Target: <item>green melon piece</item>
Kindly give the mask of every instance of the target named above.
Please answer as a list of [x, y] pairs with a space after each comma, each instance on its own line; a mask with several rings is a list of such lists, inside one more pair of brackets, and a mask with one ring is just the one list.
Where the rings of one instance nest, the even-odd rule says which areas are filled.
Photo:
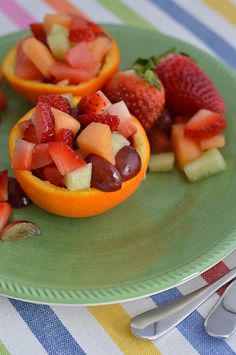
[[167, 152], [169, 153], [155, 154], [154, 154], [150, 156], [149, 165], [149, 170], [152, 172], [168, 172], [173, 170], [175, 160], [175, 156], [173, 152]]

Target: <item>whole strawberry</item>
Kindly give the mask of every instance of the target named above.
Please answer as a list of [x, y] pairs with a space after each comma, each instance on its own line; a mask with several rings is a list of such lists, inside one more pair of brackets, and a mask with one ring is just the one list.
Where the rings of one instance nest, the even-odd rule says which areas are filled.
[[138, 59], [134, 65], [134, 70], [130, 70], [125, 72], [118, 72], [110, 79], [103, 90], [108, 99], [113, 103], [124, 100], [131, 114], [133, 114], [141, 123], [147, 132], [154, 124], [156, 122], [162, 111], [165, 103], [165, 94], [164, 89], [155, 72], [155, 64], [152, 59]]
[[199, 109], [207, 109], [214, 112], [225, 113], [226, 109], [225, 104], [214, 84], [204, 71], [198, 66], [198, 64], [189, 57], [183, 54], [173, 53], [169, 53], [157, 61], [156, 71], [165, 89], [167, 106], [177, 114], [188, 115], [194, 115]]

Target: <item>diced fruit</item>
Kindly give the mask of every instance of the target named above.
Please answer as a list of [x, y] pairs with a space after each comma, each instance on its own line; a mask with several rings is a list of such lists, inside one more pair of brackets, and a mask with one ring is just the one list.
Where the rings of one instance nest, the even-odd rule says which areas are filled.
[[62, 26], [60, 30], [54, 30], [53, 32], [53, 28], [52, 26], [52, 30], [47, 36], [47, 42], [50, 49], [53, 55], [56, 59], [60, 61], [65, 59], [64, 54], [68, 51], [70, 47], [70, 43], [68, 37], [68, 29]]
[[149, 167], [150, 172], [167, 172], [172, 171], [174, 167], [175, 157], [174, 153], [172, 152], [167, 152], [169, 153], [155, 154], [151, 155], [150, 158], [148, 167]]
[[92, 72], [94, 71], [94, 68], [98, 62], [92, 53], [88, 48], [87, 44], [84, 42], [80, 42], [66, 51], [65, 55], [65, 59], [68, 63], [68, 64], [74, 68], [78, 68], [85, 71]]
[[177, 115], [176, 117], [175, 115], [174, 123], [177, 124], [185, 124], [189, 121], [191, 117], [189, 116], [181, 115]]
[[48, 79], [50, 79], [52, 75], [51, 75], [49, 68], [56, 62], [47, 46], [40, 41], [35, 38], [29, 38], [24, 41], [24, 42], [22, 46], [23, 50], [26, 55], [33, 63], [44, 76]]
[[225, 137], [222, 135], [216, 135], [218, 136], [214, 136], [214, 137], [202, 140], [199, 141], [200, 146], [203, 151], [205, 151], [211, 148], [221, 148], [225, 146]]
[[15, 178], [11, 177], [9, 177], [8, 180], [8, 201], [14, 209], [15, 208], [20, 208], [25, 207], [31, 204], [31, 201], [26, 195], [19, 184]]
[[161, 116], [158, 119], [156, 125], [157, 128], [164, 133], [169, 137], [171, 134], [171, 128], [174, 121], [174, 116], [170, 109], [165, 108], [162, 112]]
[[42, 23], [32, 23], [34, 24], [30, 24], [30, 27], [33, 34], [35, 38], [42, 42], [42, 43], [47, 44], [46, 34]]
[[70, 102], [69, 101], [65, 96], [59, 95], [55, 95], [51, 94], [53, 95], [43, 95], [39, 96], [38, 101], [42, 102], [46, 102], [52, 107], [56, 109], [67, 113], [70, 114], [71, 108]]
[[11, 205], [7, 202], [0, 202], [0, 233], [1, 233], [3, 229], [6, 225], [9, 219], [12, 214], [12, 209]]
[[15, 143], [14, 154], [12, 162], [12, 168], [18, 170], [26, 170], [30, 169], [35, 144], [21, 139], [16, 139]]
[[41, 144], [36, 144], [34, 150], [31, 165], [30, 170], [37, 169], [38, 169], [47, 165], [51, 164], [53, 161], [49, 153], [48, 154], [49, 143], [43, 143]]
[[38, 236], [42, 233], [41, 232], [40, 228], [33, 223], [27, 221], [21, 220], [23, 221], [17, 221], [10, 224], [6, 226], [3, 230], [1, 234], [1, 241], [3, 242], [7, 242], [27, 239], [34, 236]]
[[0, 171], [0, 200], [1, 202], [9, 200], [8, 199], [8, 171], [6, 170], [2, 171]]
[[216, 148], [213, 148], [205, 152], [199, 157], [188, 164], [184, 166], [184, 171], [187, 177], [190, 182], [194, 182], [218, 173], [226, 169], [226, 163], [223, 157], [220, 153]]
[[84, 18], [86, 17], [80, 16], [76, 14], [71, 13], [70, 15], [71, 19], [70, 28], [84, 28], [88, 27], [88, 21]]
[[131, 119], [131, 115], [124, 101], [122, 100], [118, 102], [109, 106], [107, 109], [107, 113], [111, 115], [118, 115], [120, 120], [121, 121], [125, 121]]
[[52, 25], [50, 32], [50, 34], [60, 31], [65, 31], [66, 35], [67, 33], [67, 38], [69, 35], [69, 29], [64, 26], [63, 26], [59, 24], [56, 23]]
[[28, 119], [17, 123], [18, 128], [20, 129], [23, 134], [27, 128], [31, 125], [32, 125], [32, 123], [31, 119]]
[[[33, 124], [31, 123], [25, 130], [23, 134], [23, 135], [22, 139], [32, 143], [37, 144], [39, 143], [39, 141], [37, 137], [35, 128]], [[22, 124], [24, 122], [23, 120]]]
[[75, 135], [80, 128], [80, 123], [70, 115], [57, 109], [53, 108], [51, 108], [52, 112], [54, 116], [55, 123], [55, 127], [56, 135], [61, 129], [65, 128], [71, 130]]
[[109, 52], [112, 46], [112, 41], [108, 37], [102, 36], [98, 36], [94, 41], [89, 43], [89, 48], [90, 48], [92, 53], [98, 62], [102, 62], [107, 53]]
[[64, 128], [61, 128], [56, 134], [56, 141], [60, 141], [67, 145], [71, 147], [73, 147], [73, 138], [74, 134], [73, 134], [72, 130]]
[[92, 153], [100, 156], [107, 160], [112, 164], [115, 165], [115, 160], [114, 156], [112, 152], [111, 133], [110, 126], [100, 123], [93, 122], [87, 126], [79, 135], [77, 139], [77, 142], [80, 149], [85, 156]]
[[63, 63], [55, 62], [50, 68], [50, 72], [52, 76], [56, 78], [56, 80], [60, 81], [66, 79], [68, 79], [70, 84], [76, 84], [88, 81], [88, 80], [92, 79], [97, 71], [97, 67], [94, 67], [92, 71], [87, 71], [76, 68], [72, 68], [70, 65]]
[[71, 23], [71, 17], [67, 15], [55, 14], [46, 14], [44, 18], [43, 26], [47, 34], [51, 31], [53, 25], [58, 24], [64, 27], [69, 28], [69, 27]]
[[54, 113], [51, 111], [56, 109], [52, 108], [52, 110], [50, 106], [47, 102], [41, 102], [39, 101], [36, 106], [34, 119], [32, 118], [33, 123], [35, 127], [37, 137], [39, 142], [41, 143], [45, 143], [50, 142], [54, 140], [55, 130], [55, 126]]
[[102, 191], [109, 192], [116, 191], [120, 189], [121, 189], [122, 183], [121, 177], [118, 171], [109, 161], [98, 155], [94, 154], [89, 154], [86, 159], [87, 163], [92, 163], [92, 170], [91, 187], [97, 188], [98, 189]]
[[7, 107], [7, 99], [4, 93], [0, 90], [0, 111], [5, 110]]
[[195, 159], [202, 154], [202, 151], [199, 145], [199, 143], [185, 136], [184, 131], [184, 127], [186, 126], [179, 124], [174, 124], [172, 127], [172, 142], [173, 146], [176, 156], [177, 163], [180, 170], [183, 170], [184, 166]]
[[79, 190], [86, 189], [90, 188], [91, 184], [92, 170], [92, 163], [91, 163], [86, 164], [86, 165], [71, 172], [70, 172], [64, 176], [64, 183], [68, 190], [73, 191]]
[[120, 174], [122, 181], [125, 181], [130, 179], [137, 175], [141, 168], [141, 160], [139, 155], [133, 147], [125, 145], [122, 149], [119, 150], [115, 157], [116, 162], [115, 166]]
[[62, 175], [64, 175], [76, 169], [85, 165], [86, 164], [84, 160], [77, 154], [76, 154], [74, 150], [67, 145], [62, 142], [55, 142], [51, 143], [48, 150], [56, 166], [61, 174]]
[[79, 102], [78, 107], [82, 113], [93, 113], [100, 114], [107, 110], [111, 103], [108, 99], [101, 91], [97, 91], [97, 92], [91, 95], [84, 98]]
[[43, 170], [43, 180], [45, 180], [56, 186], [61, 187], [63, 186], [63, 177], [54, 163], [53, 163], [49, 165], [44, 167]]
[[171, 140], [165, 133], [161, 131], [155, 126], [154, 126], [149, 130], [148, 135], [148, 137], [152, 154], [159, 154], [169, 152], [173, 150]]
[[43, 173], [44, 167], [40, 168], [32, 170], [32, 174], [36, 177], [41, 180], [45, 180], [45, 178]]
[[105, 33], [101, 26], [96, 23], [95, 23], [91, 21], [86, 21], [88, 27], [92, 30], [95, 35], [99, 35], [101, 34], [105, 35]]
[[111, 131], [116, 131], [118, 128], [120, 121], [118, 116], [117, 115], [103, 114], [83, 114], [78, 117], [78, 119], [82, 126], [85, 127], [89, 125], [89, 124], [93, 122], [97, 122], [101, 123], [106, 124], [110, 127]]
[[118, 131], [126, 138], [127, 138], [133, 135], [137, 132], [137, 128], [134, 121], [131, 119], [127, 119], [129, 120], [125, 120], [121, 121], [118, 127]]
[[119, 151], [119, 150], [125, 146], [129, 146], [130, 145], [130, 141], [125, 138], [124, 136], [117, 132], [112, 132], [111, 138], [112, 148], [113, 155], [116, 156], [116, 155]]
[[69, 38], [71, 42], [75, 42], [86, 41], [84, 42], [92, 41], [95, 39], [95, 35], [92, 30], [88, 27], [83, 27], [85, 28], [79, 27], [74, 27], [76, 28], [71, 28], [69, 32]]
[[225, 116], [221, 114], [210, 111], [209, 110], [201, 109], [192, 117], [186, 125], [184, 131], [185, 135], [191, 138], [199, 140], [213, 137], [217, 135], [221, 132], [226, 128], [226, 123]]
[[23, 51], [22, 54], [20, 58], [20, 60], [16, 60], [15, 71], [16, 76], [28, 80], [32, 80], [43, 81], [44, 77], [42, 73], [39, 70], [33, 63], [26, 55]]
[[72, 117], [76, 119], [77, 121], [78, 119], [79, 113], [79, 109], [77, 108], [71, 108], [71, 113], [70, 113]]

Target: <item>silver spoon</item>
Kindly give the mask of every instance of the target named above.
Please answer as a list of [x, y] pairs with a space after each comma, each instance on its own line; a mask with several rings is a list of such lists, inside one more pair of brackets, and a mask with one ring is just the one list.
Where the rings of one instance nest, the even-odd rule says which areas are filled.
[[153, 309], [135, 316], [131, 321], [131, 330], [134, 335], [140, 338], [152, 340], [156, 339], [165, 334], [183, 320], [216, 291], [222, 286], [236, 277], [236, 268], [234, 268], [225, 275], [219, 279], [214, 282], [199, 289], [177, 300], [158, 308]]

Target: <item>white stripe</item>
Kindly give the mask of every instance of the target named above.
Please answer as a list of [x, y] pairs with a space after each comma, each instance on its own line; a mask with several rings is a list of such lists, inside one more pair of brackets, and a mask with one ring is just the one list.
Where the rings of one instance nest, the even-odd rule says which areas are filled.
[[42, 22], [45, 14], [49, 14], [50, 13], [55, 12], [52, 8], [47, 5], [47, 4], [40, 0], [31, 0], [29, 5], [29, 0], [15, 0], [19, 5], [20, 6], [25, 9], [28, 13], [34, 17], [36, 21]]
[[115, 24], [122, 24], [122, 21], [111, 12], [108, 10], [103, 6], [97, 2], [93, 0], [85, 0], [87, 1], [81, 0], [70, 0], [71, 2], [89, 17], [96, 22], [110, 23]]
[[20, 355], [18, 354], [30, 355], [34, 354], [41, 355], [47, 355], [47, 353], [44, 349], [40, 343], [30, 330], [27, 325], [12, 305], [7, 298], [0, 297], [0, 339], [9, 351], [11, 355]]
[[202, 49], [211, 53], [213, 53], [201, 40], [176, 21], [166, 13], [157, 6], [146, 0], [132, 1], [134, 0], [121, 0], [125, 3], [136, 12], [145, 19], [162, 32], [167, 34], [173, 36], [191, 43]]
[[[163, 337], [155, 341], [153, 341], [153, 345], [162, 353], [167, 355], [171, 354], [180, 355], [186, 354], [190, 355], [194, 355], [198, 354], [198, 353], [187, 340], [178, 330], [179, 329], [175, 328]], [[144, 298], [146, 299], [141, 299], [129, 302], [125, 302], [121, 304], [123, 308], [127, 311], [128, 314], [132, 317], [140, 313], [156, 307], [156, 305], [151, 298]]]
[[190, 14], [201, 22], [214, 32], [224, 39], [236, 48], [236, 28], [227, 21], [220, 15], [201, 1], [178, 0], [174, 0], [178, 5], [187, 10]]
[[97, 321], [88, 310], [84, 307], [80, 307], [74, 306], [70, 307], [56, 306], [51, 306], [53, 310], [65, 326], [66, 328], [80, 345], [86, 354], [90, 354], [99, 355], [108, 354], [121, 355], [122, 353], [115, 344], [111, 338], [104, 330]]
[[4, 35], [8, 34], [12, 32], [16, 32], [19, 29], [15, 23], [13, 23], [0, 9], [0, 35]]
[[200, 276], [198, 276], [182, 284], [177, 287], [180, 292], [184, 295], [188, 294], [208, 284], [207, 283], [201, 276]]

